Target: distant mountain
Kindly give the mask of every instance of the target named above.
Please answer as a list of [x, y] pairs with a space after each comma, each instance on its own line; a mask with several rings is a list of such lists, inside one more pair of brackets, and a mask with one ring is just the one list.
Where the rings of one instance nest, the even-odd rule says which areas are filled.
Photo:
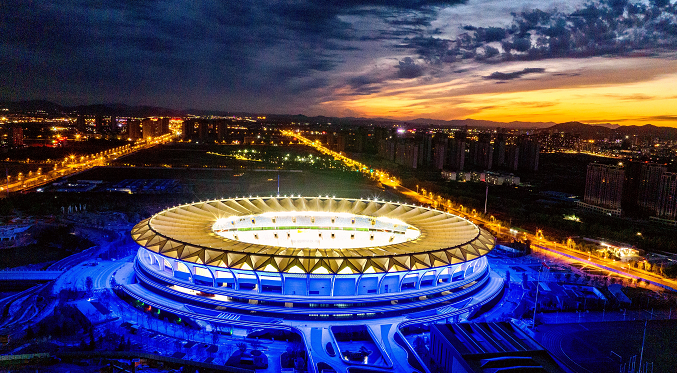
[[663, 139], [668, 139], [677, 140], [677, 128], [669, 127], [661, 127], [650, 124], [645, 124], [647, 125], [639, 126], [634, 125], [628, 126], [622, 126], [618, 128], [618, 132], [625, 135], [633, 135], [647, 137], [657, 137]]
[[[383, 125], [398, 125], [468, 127], [493, 128], [505, 128], [551, 132], [563, 132], [581, 135], [584, 138], [601, 138], [619, 136], [627, 136], [654, 137], [677, 140], [677, 128], [667, 127], [661, 127], [649, 124], [641, 126], [621, 126], [609, 123], [597, 124], [587, 124], [575, 121], [562, 123], [546, 122], [525, 122], [521, 121], [501, 122], [474, 119], [450, 120], [444, 120], [421, 118], [405, 121], [387, 118], [333, 117], [318, 116], [312, 117], [301, 114], [292, 115], [286, 114], [263, 114], [269, 121], [288, 121], [300, 123], [328, 123], [346, 125], [366, 125], [376, 123]], [[197, 109], [181, 110], [150, 106], [132, 106], [124, 104], [105, 104], [70, 106], [65, 106], [44, 100], [32, 100], [28, 101], [12, 101], [0, 102], [0, 108], [6, 108], [13, 112], [20, 112], [31, 113], [44, 112], [50, 115], [75, 114], [133, 117], [165, 116], [180, 117], [190, 114], [197, 115], [238, 116], [258, 116], [262, 114]]]
[[657, 137], [663, 139], [677, 139], [677, 128], [667, 127], [660, 127], [649, 124], [641, 126], [632, 125], [630, 126], [622, 126], [610, 124], [596, 125], [587, 124], [579, 122], [567, 122], [557, 124], [541, 130], [548, 132], [563, 132], [580, 135], [584, 138], [601, 138], [617, 136]]
[[84, 105], [68, 108], [69, 111], [87, 115], [102, 115], [107, 116], [111, 115], [133, 117], [165, 116], [168, 117], [176, 116], [178, 117], [186, 115], [183, 111], [159, 107], [147, 106], [131, 106], [123, 104], [97, 104], [95, 105]]
[[432, 124], [442, 126], [465, 127], [465, 126], [472, 127], [498, 128], [531, 129], [547, 128], [554, 125], [554, 122], [524, 122], [520, 121], [506, 122], [498, 122], [494, 121], [470, 119], [456, 120], [440, 120], [421, 118], [420, 118], [405, 122], [409, 123], [424, 124]]
[[7, 109], [14, 112], [29, 112], [44, 111], [50, 113], [58, 113], [63, 111], [64, 107], [58, 104], [49, 101], [43, 100], [30, 100], [28, 101], [14, 101], [0, 102], [0, 108]]
[[600, 125], [592, 125], [579, 122], [566, 122], [564, 123], [560, 123], [541, 130], [541, 131], [553, 133], [561, 132], [579, 135], [584, 138], [602, 138], [612, 136], [615, 132], [613, 128]]
[[32, 101], [4, 102], [0, 102], [0, 108], [6, 108], [14, 112], [34, 113], [40, 111], [53, 115], [64, 114], [104, 115], [107, 116], [111, 115], [135, 117], [164, 116], [182, 116], [186, 114], [181, 111], [167, 108], [147, 106], [131, 106], [123, 104], [101, 104], [72, 106], [72, 107], [60, 105], [49, 101], [41, 100], [30, 100]]

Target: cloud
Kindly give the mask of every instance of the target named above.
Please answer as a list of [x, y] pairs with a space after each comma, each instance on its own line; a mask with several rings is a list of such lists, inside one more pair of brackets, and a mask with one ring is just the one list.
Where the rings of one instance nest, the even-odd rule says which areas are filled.
[[649, 116], [641, 118], [641, 120], [652, 121], [652, 120], [661, 121], [668, 121], [677, 122], [677, 115], [658, 115], [654, 116]]
[[[0, 88], [0, 96], [10, 98], [49, 98], [69, 103], [105, 102], [116, 101], [123, 97], [131, 103], [229, 108], [241, 110], [259, 109], [261, 99], [275, 104], [270, 110], [297, 104], [296, 97], [311, 102], [318, 99], [298, 89], [318, 90], [332, 87], [348, 57], [368, 60], [370, 52], [360, 50], [372, 40], [390, 41], [413, 36], [422, 29], [429, 29], [440, 7], [462, 4], [465, 0], [300, 0], [296, 1], [254, 0], [211, 2], [196, 2], [189, 0], [149, 1], [124, 0], [109, 2], [84, 2], [77, 0], [45, 0], [28, 4], [21, 0], [6, 0], [0, 18], [0, 74], [7, 78]], [[414, 77], [423, 68], [413, 64], [397, 69], [401, 77]], [[372, 21], [365, 30], [355, 25], [365, 20]]]
[[[0, 63], [0, 97], [16, 99], [45, 98], [70, 103], [117, 102], [122, 97], [127, 103], [272, 112], [295, 112], [353, 94], [360, 100], [377, 93], [393, 98], [405, 89], [421, 89], [420, 96], [453, 96], [455, 91], [436, 89], [434, 85], [453, 81], [466, 94], [489, 91], [501, 92], [574, 82], [579, 85], [607, 83], [612, 68], [592, 68], [600, 79], [577, 67], [560, 68], [567, 57], [586, 62], [592, 57], [645, 55], [677, 50], [677, 6], [665, 0], [642, 3], [637, 0], [602, 0], [558, 11], [552, 6], [561, 0], [525, 0], [508, 5], [497, 0], [485, 3], [448, 0], [255, 0], [200, 2], [189, 0], [130, 0], [85, 2], [80, 0], [43, 0], [29, 4], [22, 0], [6, 0], [0, 15]], [[523, 79], [546, 71], [547, 79]], [[628, 94], [618, 100], [641, 100]], [[509, 9], [525, 9], [509, 14]], [[550, 59], [554, 62], [531, 62]]]
[[621, 117], [609, 119], [597, 119], [581, 120], [581, 122], [588, 123], [609, 123], [628, 122], [632, 122], [639, 126], [641, 122], [670, 122], [674, 123], [677, 122], [677, 115], [656, 115], [654, 116], [649, 116], [629, 117], [625, 118]]
[[623, 101], [637, 101], [652, 100], [656, 98], [656, 96], [644, 94], [638, 94], [640, 93], [636, 94], [626, 95], [608, 94], [604, 95], [606, 97], [617, 99]]
[[399, 61], [398, 65], [394, 66], [398, 69], [397, 78], [407, 79], [411, 79], [419, 77], [423, 74], [423, 69], [421, 65], [417, 65], [411, 57], [405, 57], [403, 60]]
[[506, 73], [497, 71], [489, 75], [484, 77], [484, 79], [495, 80], [503, 81], [516, 79], [520, 78], [525, 75], [530, 74], [541, 73], [545, 72], [545, 68], [524, 68], [523, 70], [519, 71], [510, 72]]
[[648, 4], [623, 0], [601, 0], [587, 3], [576, 9], [567, 13], [555, 10], [530, 9], [513, 13], [512, 23], [506, 27], [491, 26], [484, 27], [468, 24], [460, 26], [458, 35], [454, 38], [433, 37], [422, 34], [408, 39], [400, 46], [417, 52], [420, 58], [430, 63], [446, 62], [459, 63], [473, 59], [493, 63], [500, 61], [530, 61], [554, 58], [584, 58], [596, 56], [625, 56], [637, 51], [670, 51], [677, 48], [677, 7], [666, 0], [655, 1]]
[[374, 74], [361, 74], [363, 75], [354, 76], [347, 79], [347, 83], [352, 89], [351, 94], [367, 95], [379, 92], [382, 87], [382, 83], [385, 79], [381, 77]]

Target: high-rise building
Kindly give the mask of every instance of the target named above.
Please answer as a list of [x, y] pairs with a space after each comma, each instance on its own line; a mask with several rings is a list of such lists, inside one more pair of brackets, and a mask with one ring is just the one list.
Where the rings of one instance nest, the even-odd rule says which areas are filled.
[[639, 188], [637, 198], [637, 202], [640, 208], [652, 213], [655, 213], [658, 207], [657, 205], [658, 199], [658, 193], [662, 176], [667, 170], [667, 166], [653, 163], [645, 163], [647, 164], [642, 164], [640, 173], [639, 184]]
[[160, 118], [145, 118], [142, 122], [142, 130], [144, 138], [160, 136], [162, 133], [162, 122]]
[[127, 128], [128, 138], [135, 140], [142, 138], [142, 134], [141, 121], [140, 121], [136, 119], [131, 119], [127, 120]]
[[12, 126], [11, 127], [11, 146], [14, 147], [20, 147], [24, 145], [23, 137], [23, 129], [21, 125], [14, 125]]
[[611, 209], [620, 209], [624, 182], [625, 181], [624, 170], [618, 166], [593, 163], [588, 165], [586, 180], [586, 187], [584, 199], [585, 203]]
[[435, 135], [427, 133], [423, 133], [423, 134], [417, 137], [419, 145], [418, 166], [425, 167], [432, 166], [433, 162], [433, 151], [434, 141]]
[[630, 161], [624, 161], [625, 181], [623, 189], [622, 207], [625, 212], [636, 213], [638, 212], [639, 181], [641, 177], [641, 170], [643, 163]]
[[481, 136], [479, 141], [473, 141], [469, 143], [470, 152], [469, 153], [469, 159], [466, 159], [468, 163], [477, 168], [484, 170], [490, 170], [493, 165], [493, 146], [490, 141], [491, 140], [490, 136]]
[[87, 128], [85, 118], [83, 114], [79, 114], [77, 117], [76, 123], [76, 127], [77, 131], [82, 132], [80, 133], [85, 133]]
[[504, 134], [499, 134], [494, 141], [493, 148], [494, 148], [493, 157], [493, 166], [499, 168], [497, 167], [502, 167], [505, 165], [506, 145], [506, 140]]
[[540, 151], [540, 146], [537, 138], [533, 136], [525, 136], [518, 139], [519, 151], [519, 168], [528, 171], [538, 171]]
[[395, 163], [406, 167], [417, 168], [418, 164], [418, 149], [419, 145], [413, 141], [402, 141], [397, 143], [396, 151], [395, 156]]
[[677, 219], [677, 173], [670, 173], [666, 172], [661, 175], [658, 191], [657, 206], [657, 213], [658, 217], [666, 219], [675, 220]]
[[95, 127], [96, 133], [100, 134], [103, 133], [104, 127], [103, 120], [103, 116], [99, 114], [98, 113], [95, 117]]
[[190, 120], [185, 120], [182, 124], [182, 139], [185, 141], [191, 140], [193, 135], [196, 131], [197, 126], [197, 121], [194, 119], [188, 119]]
[[112, 117], [111, 115], [110, 121], [109, 128], [112, 133], [118, 133], [117, 118], [114, 114]]
[[215, 133], [216, 131], [216, 136], [218, 141], [223, 141], [226, 139], [227, 133], [227, 128], [228, 122], [225, 120], [218, 120], [216, 124], [217, 127]]
[[465, 139], [459, 138], [455, 138], [448, 141], [449, 149], [447, 153], [447, 157], [446, 168], [452, 171], [463, 171], [465, 162]]
[[[386, 159], [390, 161], [395, 161], [396, 145], [396, 140], [392, 138], [389, 138], [379, 142], [378, 154], [382, 158]], [[336, 143], [335, 148], [338, 149], [338, 143]]]
[[154, 136], [153, 131], [154, 133], [153, 123], [151, 118], [146, 118], [142, 120], [142, 134], [144, 138], [152, 137]]
[[449, 140], [447, 136], [436, 136], [433, 147], [433, 156], [432, 165], [434, 169], [439, 170], [443, 169], [446, 163], [446, 159], [448, 146], [448, 142]]
[[162, 117], [164, 118], [160, 118], [160, 128], [161, 126], [160, 134], [162, 135], [170, 133], [169, 125], [170, 119], [169, 117]]
[[514, 171], [518, 170], [519, 162], [519, 158], [520, 150], [518, 145], [507, 145], [505, 155], [505, 166], [510, 170]]

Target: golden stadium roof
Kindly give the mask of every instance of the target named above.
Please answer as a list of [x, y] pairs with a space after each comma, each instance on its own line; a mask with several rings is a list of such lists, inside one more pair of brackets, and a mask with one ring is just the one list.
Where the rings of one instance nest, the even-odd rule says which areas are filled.
[[[167, 209], [137, 224], [132, 230], [132, 237], [139, 245], [165, 256], [199, 264], [228, 268], [276, 272], [325, 274], [344, 274], [406, 271], [439, 267], [471, 260], [486, 254], [493, 249], [495, 242], [491, 234], [459, 216], [428, 208], [406, 204], [372, 200], [319, 197], [258, 197], [254, 198], [235, 198], [194, 203]], [[320, 240], [334, 240], [331, 244], [323, 244]]]

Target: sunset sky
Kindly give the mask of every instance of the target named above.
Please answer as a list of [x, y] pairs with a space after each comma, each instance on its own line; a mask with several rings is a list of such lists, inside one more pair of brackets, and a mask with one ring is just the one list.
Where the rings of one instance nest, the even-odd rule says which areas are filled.
[[537, 0], [442, 1], [438, 0], [258, 0], [197, 2], [192, 0], [150, 1], [7, 0], [0, 9], [0, 100], [45, 99], [68, 105], [102, 103], [142, 104], [180, 109], [208, 109], [267, 113], [396, 118], [477, 119], [500, 121], [580, 121], [590, 123], [647, 124], [677, 127], [677, 3], [666, 0], [639, 1], [604, 0], [600, 2]]

